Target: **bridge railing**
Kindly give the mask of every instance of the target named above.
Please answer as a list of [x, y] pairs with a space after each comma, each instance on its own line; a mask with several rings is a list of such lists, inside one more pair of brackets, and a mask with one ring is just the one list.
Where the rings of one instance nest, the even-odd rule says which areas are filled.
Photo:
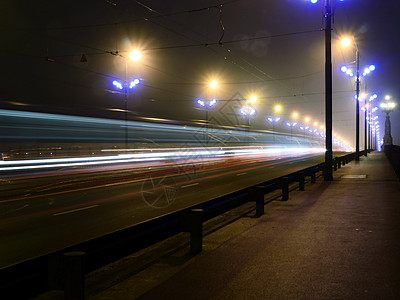
[[[265, 194], [281, 189], [281, 200], [285, 201], [289, 200], [289, 192], [295, 189], [304, 190], [306, 182], [315, 183], [317, 174], [321, 175], [325, 169], [325, 164], [321, 163], [314, 166], [240, 190], [177, 212], [171, 213], [113, 233], [78, 244], [74, 246], [5, 268], [0, 271], [2, 280], [1, 284], [1, 294], [12, 295], [14, 299], [29, 298], [49, 290], [64, 290], [66, 299], [84, 299], [84, 275], [99, 268], [179, 233], [184, 232], [190, 232], [190, 248], [192, 253], [196, 254], [202, 251], [203, 223], [221, 214], [250, 201], [255, 202], [255, 217], [259, 217], [264, 214]], [[333, 161], [332, 168], [335, 170], [355, 159], [355, 152], [340, 157], [336, 157]], [[360, 156], [365, 153], [361, 151]]]
[[387, 145], [385, 146], [384, 147], [384, 151], [389, 161], [393, 167], [396, 173], [400, 180], [400, 146], [394, 145]]

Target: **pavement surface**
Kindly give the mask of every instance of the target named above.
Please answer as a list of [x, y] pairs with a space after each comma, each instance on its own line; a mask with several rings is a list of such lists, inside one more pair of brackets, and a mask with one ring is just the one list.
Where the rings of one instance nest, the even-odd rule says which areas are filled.
[[[319, 177], [316, 184], [306, 183], [306, 191], [293, 190], [288, 201], [281, 201], [278, 193], [266, 195], [266, 200], [271, 200], [265, 207], [265, 214], [257, 219], [250, 216], [255, 203], [246, 205], [205, 223], [204, 228], [203, 252], [195, 257], [189, 253], [188, 234], [181, 234], [87, 275], [85, 281], [85, 299], [304, 299], [400, 299], [400, 183], [393, 170], [383, 153], [371, 153], [357, 163], [353, 161], [334, 172], [334, 180], [326, 183]], [[35, 299], [62, 299], [62, 292], [51, 291]]]

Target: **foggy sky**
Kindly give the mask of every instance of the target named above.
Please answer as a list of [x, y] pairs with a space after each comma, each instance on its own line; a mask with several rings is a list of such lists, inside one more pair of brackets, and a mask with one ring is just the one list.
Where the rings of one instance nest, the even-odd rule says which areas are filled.
[[[111, 83], [113, 79], [125, 80], [125, 66], [128, 49], [141, 48], [143, 56], [140, 62], [127, 62], [127, 78], [140, 77], [142, 84], [128, 93], [129, 118], [154, 117], [188, 121], [204, 119], [204, 111], [197, 109], [194, 101], [199, 97], [206, 99], [216, 98], [220, 101], [210, 114], [214, 122], [224, 125], [238, 125], [246, 123], [242, 117], [233, 115], [251, 94], [257, 94], [256, 113], [251, 122], [253, 128], [270, 129], [264, 118], [272, 112], [272, 107], [279, 102], [283, 108], [282, 117], [289, 119], [291, 112], [297, 111], [302, 118], [307, 117], [324, 124], [324, 41], [323, 6], [321, 1], [314, 5], [305, 0], [268, 0], [204, 1], [166, 0], [42, 1], [27, 1], [15, 0], [3, 4], [0, 26], [3, 39], [1, 53], [3, 76], [0, 103], [1, 108], [120, 118], [124, 115], [111, 109], [123, 109], [124, 95], [116, 92]], [[400, 5], [397, 1], [347, 0], [334, 4], [334, 25], [332, 45], [333, 57], [333, 130], [355, 146], [355, 82], [340, 72], [340, 66], [353, 63], [355, 56], [355, 48], [343, 49], [338, 45], [339, 38], [345, 35], [353, 35], [360, 50], [360, 68], [373, 63], [378, 68], [361, 83], [361, 90], [371, 94], [377, 93], [381, 102], [385, 94], [391, 94], [395, 102], [400, 96], [397, 73], [400, 66], [398, 30], [400, 23], [397, 18]], [[400, 107], [391, 115], [394, 144], [400, 145]], [[219, 82], [218, 90], [212, 91], [207, 87], [209, 80], [214, 78]], [[384, 114], [380, 113], [382, 138], [384, 131]], [[81, 62], [82, 54], [86, 56], [87, 62]]]

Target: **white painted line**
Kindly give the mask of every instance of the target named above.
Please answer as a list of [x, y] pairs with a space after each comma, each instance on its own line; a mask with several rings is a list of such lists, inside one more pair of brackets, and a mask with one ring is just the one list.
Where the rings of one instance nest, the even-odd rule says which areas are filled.
[[181, 188], [185, 188], [195, 186], [199, 184], [200, 183], [192, 183], [194, 184], [190, 184], [182, 186], [181, 187]]
[[242, 173], [235, 174], [238, 176], [244, 175], [248, 173], [246, 172]]
[[53, 216], [57, 216], [66, 214], [75, 212], [84, 210], [94, 208], [100, 206], [98, 205], [93, 205], [91, 206], [85, 207], [72, 210], [68, 211], [61, 212], [59, 213], [53, 214]]

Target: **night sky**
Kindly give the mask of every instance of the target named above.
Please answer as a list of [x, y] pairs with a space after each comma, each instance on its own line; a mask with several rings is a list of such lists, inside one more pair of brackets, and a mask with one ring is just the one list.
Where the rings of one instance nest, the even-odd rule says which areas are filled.
[[[124, 80], [127, 66], [127, 79], [140, 78], [142, 83], [129, 91], [128, 100], [129, 119], [141, 120], [150, 117], [192, 122], [204, 119], [204, 112], [195, 105], [196, 98], [210, 99], [215, 98], [220, 102], [209, 112], [212, 122], [224, 125], [241, 125], [247, 122], [236, 113], [252, 94], [258, 95], [254, 106], [257, 111], [251, 122], [252, 128], [271, 129], [264, 118], [271, 113], [275, 104], [283, 106], [282, 119], [289, 119], [292, 112], [297, 111], [302, 119], [307, 116], [320, 124], [324, 124], [324, 67], [325, 61], [324, 42], [323, 3], [312, 4], [305, 0], [254, 0], [196, 1], [136, 0], [26, 1], [16, 0], [2, 3], [0, 27], [2, 39], [1, 55], [2, 77], [0, 108], [92, 116], [120, 119], [124, 118], [124, 95], [111, 84], [114, 79]], [[361, 81], [361, 91], [380, 96], [373, 104], [377, 107], [387, 93], [399, 104], [400, 92], [398, 73], [400, 66], [399, 18], [400, 2], [393, 0], [333, 0], [334, 18], [332, 41], [333, 61], [333, 131], [355, 146], [355, 81], [340, 71], [341, 65], [350, 65], [355, 59], [355, 47], [341, 48], [338, 41], [344, 36], [354, 36], [360, 52], [360, 68], [374, 63], [376, 70]], [[400, 106], [391, 114], [393, 143], [400, 146]], [[138, 62], [126, 60], [131, 49], [141, 49], [143, 58]], [[212, 91], [207, 85], [212, 78], [218, 81], [218, 88]], [[382, 137], [384, 132], [384, 114], [379, 112]]]

